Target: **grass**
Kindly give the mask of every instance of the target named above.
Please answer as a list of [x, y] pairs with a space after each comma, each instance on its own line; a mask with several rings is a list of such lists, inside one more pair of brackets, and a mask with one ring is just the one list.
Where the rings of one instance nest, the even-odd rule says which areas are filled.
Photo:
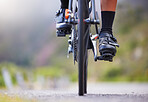
[[30, 99], [26, 99], [15, 96], [10, 96], [3, 94], [0, 93], [0, 102], [38, 102], [36, 100]]

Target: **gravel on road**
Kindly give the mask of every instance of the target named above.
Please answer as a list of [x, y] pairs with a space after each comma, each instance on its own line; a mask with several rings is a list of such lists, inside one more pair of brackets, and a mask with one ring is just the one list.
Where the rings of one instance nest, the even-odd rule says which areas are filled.
[[148, 102], [148, 83], [88, 83], [88, 94], [83, 96], [78, 96], [77, 92], [78, 88], [77, 89], [77, 84], [74, 84], [69, 87], [65, 88], [54, 89], [44, 90], [22, 90], [0, 91], [1, 94], [6, 94], [12, 97], [14, 96], [18, 96], [22, 98], [29, 99], [33, 99], [37, 101], [38, 102]]

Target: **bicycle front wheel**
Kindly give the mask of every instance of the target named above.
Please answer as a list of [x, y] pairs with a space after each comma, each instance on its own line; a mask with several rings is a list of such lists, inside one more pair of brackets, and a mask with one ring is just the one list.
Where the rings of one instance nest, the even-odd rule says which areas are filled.
[[78, 25], [78, 64], [79, 80], [79, 95], [81, 96], [85, 94], [83, 93], [87, 93], [87, 64], [88, 64], [87, 60], [88, 58], [87, 51], [89, 36], [89, 25], [84, 22], [87, 17], [88, 19], [89, 15], [89, 10], [88, 3], [89, 5], [89, 0], [78, 0], [78, 12], [79, 12], [78, 16], [79, 20]]

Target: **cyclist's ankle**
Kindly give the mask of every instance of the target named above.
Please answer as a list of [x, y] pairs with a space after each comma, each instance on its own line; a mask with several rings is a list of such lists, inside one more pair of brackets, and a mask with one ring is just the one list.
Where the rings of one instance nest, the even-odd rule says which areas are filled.
[[102, 27], [101, 32], [109, 32], [107, 33], [112, 34], [112, 28], [114, 20], [115, 12], [111, 11], [103, 11], [101, 12], [102, 22]]
[[102, 33], [106, 33], [113, 34], [112, 29], [113, 28], [102, 28], [100, 32], [100, 35]]
[[100, 37], [111, 35], [112, 37], [113, 35], [112, 31], [105, 30], [101, 30], [99, 36]]

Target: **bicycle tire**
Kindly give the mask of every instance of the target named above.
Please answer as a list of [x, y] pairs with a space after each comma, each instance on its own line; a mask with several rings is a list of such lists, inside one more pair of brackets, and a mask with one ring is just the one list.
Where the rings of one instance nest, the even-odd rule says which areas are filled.
[[89, 31], [89, 25], [85, 24], [84, 20], [89, 17], [88, 4], [89, 1], [87, 0], [78, 0], [78, 11], [79, 15], [78, 16], [79, 20], [78, 27], [78, 65], [79, 81], [79, 95], [82, 96], [86, 93], [87, 93], [87, 68], [88, 60], [87, 62], [88, 57], [87, 52], [88, 43], [89, 33], [88, 35]]

